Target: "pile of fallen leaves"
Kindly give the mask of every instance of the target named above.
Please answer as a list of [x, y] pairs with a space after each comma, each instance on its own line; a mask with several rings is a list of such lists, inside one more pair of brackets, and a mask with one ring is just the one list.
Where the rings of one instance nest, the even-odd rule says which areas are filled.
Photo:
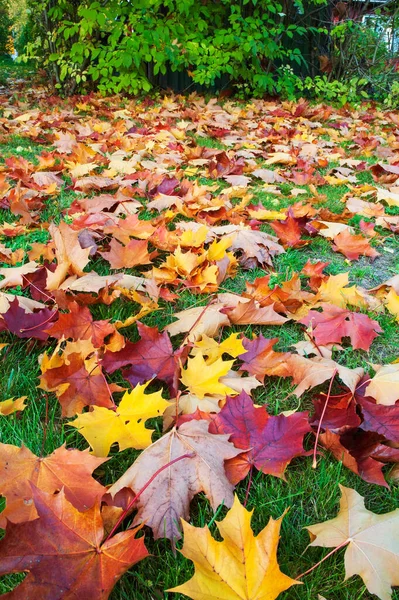
[[[367, 482], [387, 487], [382, 467], [395, 462], [392, 474], [399, 472], [399, 364], [369, 364], [369, 369], [348, 367], [339, 360], [341, 349], [351, 347], [366, 354], [382, 330], [375, 317], [384, 313], [399, 317], [399, 274], [371, 290], [349, 284], [349, 274], [327, 275], [325, 261], [308, 261], [301, 271], [275, 283], [274, 260], [289, 249], [303, 248], [320, 235], [350, 262], [363, 257], [378, 261], [386, 241], [399, 231], [399, 217], [391, 207], [399, 207], [399, 116], [370, 109], [357, 113], [324, 106], [256, 101], [246, 104], [180, 96], [142, 102], [92, 96], [64, 101], [38, 93], [28, 104], [4, 96], [0, 135], [3, 142], [14, 134], [46, 147], [34, 162], [13, 155], [0, 166], [0, 261], [0, 332], [4, 332], [3, 358], [16, 337], [26, 339], [26, 349], [40, 347], [40, 386], [51, 402], [59, 402], [66, 427], [76, 428], [89, 446], [85, 451], [62, 446], [46, 457], [36, 457], [26, 446], [0, 445], [0, 493], [7, 503], [0, 519], [6, 534], [0, 545], [0, 574], [29, 571], [22, 584], [3, 598], [62, 598], [107, 599], [118, 578], [148, 554], [140, 527], [157, 538], [169, 538], [173, 546], [184, 535], [183, 554], [195, 564], [195, 576], [174, 590], [193, 598], [274, 598], [297, 581], [280, 572], [276, 556], [281, 521], [273, 521], [255, 538], [250, 527], [251, 514], [234, 497], [234, 488], [247, 477], [249, 491], [253, 470], [281, 478], [295, 456], [315, 463], [322, 448]], [[309, 529], [313, 545], [346, 549], [346, 577], [359, 573], [370, 592], [385, 600], [391, 597], [391, 586], [399, 584], [399, 512], [376, 515], [365, 509], [363, 499], [353, 490], [343, 487], [339, 517]], [[255, 390], [282, 377], [290, 379], [299, 409], [274, 415], [253, 400]], [[208, 529], [190, 526], [190, 501], [202, 491], [215, 511], [222, 503], [231, 510], [217, 526], [223, 541], [215, 541]], [[106, 488], [91, 474], [106, 461], [112, 447], [113, 452], [133, 448], [142, 452], [121, 478]], [[91, 312], [94, 305], [110, 305], [121, 301], [130, 315], [122, 320], [96, 320]], [[302, 339], [285, 352], [275, 351], [280, 329], [290, 321], [302, 332]], [[339, 213], [330, 211], [317, 187], [348, 185]], [[169, 309], [175, 319], [162, 330], [145, 324], [147, 315]], [[29, 397], [0, 401], [0, 414], [6, 416], [24, 410]], [[13, 239], [39, 231], [46, 240], [13, 249]], [[175, 313], [174, 305], [187, 289], [198, 303]], [[242, 273], [247, 280], [242, 294], [232, 292], [227, 283]], [[257, 198], [257, 189], [273, 196], [275, 209], [265, 208]], [[64, 207], [58, 200], [65, 189], [74, 194], [72, 203]], [[260, 326], [274, 326], [275, 338], [264, 338]], [[124, 519], [134, 514], [132, 527], [118, 533]], [[305, 411], [301, 398], [307, 391], [312, 408]], [[363, 183], [358, 176], [366, 171], [374, 183]], [[202, 145], [200, 138], [213, 139], [215, 148]], [[125, 384], [116, 384], [113, 375], [118, 370]], [[265, 272], [253, 281], [252, 269]], [[371, 165], [364, 157], [378, 157]]]

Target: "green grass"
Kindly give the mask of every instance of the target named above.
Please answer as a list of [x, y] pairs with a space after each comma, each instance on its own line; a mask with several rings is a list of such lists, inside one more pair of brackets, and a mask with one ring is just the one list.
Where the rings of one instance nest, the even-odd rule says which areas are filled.
[[[390, 490], [365, 483], [325, 452], [319, 455], [317, 468], [312, 470], [311, 457], [296, 458], [287, 469], [286, 481], [255, 472], [249, 496], [248, 507], [254, 509], [253, 526], [256, 533], [265, 527], [270, 516], [277, 518], [289, 507], [283, 522], [278, 556], [282, 570], [293, 578], [305, 571], [327, 554], [328, 550], [317, 548], [306, 549], [309, 537], [304, 527], [334, 517], [338, 511], [339, 500], [338, 483], [352, 487], [365, 496], [367, 508], [379, 513], [395, 509], [399, 502], [399, 486], [393, 483]], [[38, 389], [39, 355], [55, 346], [36, 341], [15, 339], [10, 333], [0, 333], [0, 341], [10, 345], [1, 352], [0, 399], [27, 395], [28, 409], [17, 415], [0, 418], [1, 441], [10, 444], [25, 444], [35, 453], [44, 456], [65, 442], [71, 447], [84, 448], [86, 444], [82, 436], [61, 417], [59, 405], [54, 396]], [[330, 241], [318, 237], [309, 239], [309, 244], [299, 249], [291, 249], [274, 260], [274, 282], [282, 282], [301, 270], [308, 259], [328, 261], [327, 273], [334, 274], [349, 271], [351, 283], [370, 287], [380, 283], [399, 271], [398, 241], [392, 238], [384, 244], [395, 252], [385, 252], [373, 263], [368, 259], [348, 263], [344, 256], [333, 252]], [[193, 566], [180, 553], [174, 554], [166, 540], [154, 541], [149, 530], [145, 529], [146, 543], [151, 556], [131, 569], [116, 586], [111, 596], [111, 600], [143, 600], [183, 598], [166, 590], [187, 580], [193, 574]], [[294, 587], [281, 596], [282, 600], [316, 600], [319, 594], [330, 600], [370, 600], [359, 576], [344, 582], [344, 563], [342, 549], [304, 579], [303, 585]], [[346, 343], [343, 350], [334, 354], [337, 361], [350, 367], [362, 366], [368, 368], [368, 363], [389, 362], [398, 357], [399, 331], [394, 318], [385, 314], [369, 314], [381, 324], [384, 332], [373, 343], [370, 353], [355, 351]], [[265, 385], [254, 392], [254, 401], [267, 405], [272, 414], [297, 408], [307, 409], [311, 408], [311, 394], [306, 394], [300, 401], [291, 394], [293, 387], [288, 379], [266, 378]], [[0, 240], [14, 250], [18, 248], [28, 249], [32, 243], [47, 241], [46, 222], [58, 222], [77, 194], [65, 187], [55, 199], [49, 199], [40, 217], [44, 227], [33, 230], [22, 236]], [[160, 301], [160, 309], [144, 319], [145, 324], [162, 328], [174, 320], [174, 313], [189, 307], [205, 305], [210, 297], [206, 295], [195, 295], [186, 290], [181, 292], [175, 305]], [[303, 338], [303, 328], [294, 321], [282, 327], [236, 327], [223, 334], [238, 330], [250, 337], [253, 333], [280, 338], [275, 348], [283, 352]], [[12, 156], [20, 156], [34, 163], [43, 150], [48, 151], [50, 147], [39, 145], [24, 137], [14, 135], [0, 144], [0, 161]], [[113, 448], [110, 460], [98, 470], [97, 476], [105, 484], [110, 484], [123, 474], [139, 453], [130, 449], [118, 454]], [[91, 306], [95, 319], [123, 320], [135, 312], [137, 305], [122, 298], [109, 306], [102, 304]], [[286, 207], [296, 201], [287, 196], [294, 185], [281, 184], [282, 196], [274, 196], [259, 186], [254, 188], [254, 201], [270, 209]], [[191, 522], [199, 527], [211, 523], [211, 532], [216, 533], [213, 511], [202, 494], [192, 502]], [[221, 288], [238, 293], [244, 291], [246, 282], [265, 275], [266, 271], [260, 268], [247, 272], [240, 270], [236, 277], [223, 283]], [[348, 190], [347, 186], [326, 186], [317, 189], [327, 197], [322, 205], [334, 212], [342, 212], [341, 198]], [[22, 579], [18, 574], [0, 578], [0, 593], [9, 591]], [[193, 143], [212, 148], [225, 148], [221, 142], [212, 138], [193, 136]], [[109, 265], [101, 257], [91, 261], [88, 269], [103, 274], [110, 272]], [[138, 339], [136, 326], [121, 331], [132, 342]], [[7, 211], [0, 211], [0, 222], [14, 222], [18, 219]], [[246, 479], [236, 488], [239, 499], [244, 500], [248, 483]], [[111, 379], [122, 385], [127, 384], [117, 371]], [[140, 218], [152, 219], [156, 213], [145, 211]], [[137, 274], [147, 271], [146, 267], [128, 271]], [[359, 181], [368, 182], [368, 175], [360, 174]], [[218, 519], [225, 515], [226, 509], [222, 507], [218, 513]], [[307, 449], [312, 450], [313, 439], [307, 439]], [[201, 177], [202, 185], [216, 182]], [[395, 591], [392, 598], [399, 600], [399, 591]], [[173, 342], [176, 346], [182, 338], [178, 336]], [[156, 436], [162, 435], [158, 422]]]

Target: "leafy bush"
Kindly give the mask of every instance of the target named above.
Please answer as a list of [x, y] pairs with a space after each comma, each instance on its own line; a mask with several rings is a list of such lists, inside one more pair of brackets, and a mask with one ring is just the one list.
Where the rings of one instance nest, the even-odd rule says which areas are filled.
[[11, 49], [10, 47], [11, 27], [11, 21], [9, 15], [9, 11], [8, 4], [7, 0], [0, 0], [0, 54], [9, 54]]
[[299, 80], [297, 83], [297, 90], [312, 98], [330, 103], [345, 105], [346, 103], [355, 104], [370, 97], [365, 89], [367, 83], [367, 79], [360, 79], [355, 77], [347, 81], [330, 80], [325, 74], [324, 76], [308, 77], [303, 81]]
[[[154, 77], [170, 70], [187, 72], [194, 84], [214, 85], [222, 76], [227, 76], [245, 92], [259, 96], [266, 93], [293, 93], [293, 77], [284, 70], [285, 65], [302, 65], [304, 59], [295, 41], [311, 31], [316, 33], [319, 29], [294, 22], [303, 10], [302, 0], [294, 0], [290, 16], [284, 12], [282, 4], [273, 0], [221, 0], [217, 2], [192, 0], [136, 0], [133, 4], [129, 0], [98, 2], [77, 2], [70, 0], [32, 0], [37, 18], [37, 39], [27, 47], [26, 56], [42, 61], [52, 73], [57, 87], [68, 94], [94, 87], [105, 93], [127, 92], [136, 94], [141, 91], [148, 92], [153, 85]], [[308, 0], [307, 5], [323, 4], [325, 0]]]

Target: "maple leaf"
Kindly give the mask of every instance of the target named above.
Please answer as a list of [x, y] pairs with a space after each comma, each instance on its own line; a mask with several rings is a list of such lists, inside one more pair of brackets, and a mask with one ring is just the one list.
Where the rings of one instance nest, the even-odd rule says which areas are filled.
[[55, 320], [57, 316], [57, 310], [51, 310], [47, 308], [33, 312], [26, 312], [17, 297], [10, 303], [7, 311], [2, 314], [0, 320], [0, 330], [7, 330], [14, 334], [20, 338], [35, 338], [43, 341], [47, 339], [48, 335], [46, 329], [51, 321]]
[[243, 268], [250, 269], [258, 266], [263, 267], [272, 265], [272, 258], [277, 255], [284, 253], [284, 249], [278, 242], [277, 238], [264, 232], [241, 225], [237, 226], [231, 225], [227, 226], [214, 227], [212, 231], [218, 235], [225, 233], [231, 240], [230, 251], [239, 253], [239, 261]]
[[20, 524], [9, 524], [5, 538], [0, 542], [0, 575], [27, 571], [28, 575], [14, 590], [3, 595], [4, 600], [15, 600], [23, 598], [27, 600], [52, 600], [56, 599], [71, 600], [78, 597], [88, 600], [107, 600], [115, 584], [126, 571], [134, 564], [148, 556], [143, 537], [136, 539], [137, 528], [119, 533], [102, 543], [104, 530], [98, 502], [85, 513], [79, 512], [66, 498], [63, 490], [54, 496], [45, 493], [32, 486], [32, 494], [39, 518], [29, 522]]
[[155, 255], [153, 252], [150, 256], [148, 252], [148, 242], [144, 240], [130, 240], [128, 244], [124, 246], [118, 242], [114, 237], [110, 244], [110, 252], [98, 252], [102, 257], [109, 262], [112, 269], [116, 269], [131, 268], [140, 265], [149, 264]]
[[255, 407], [251, 398], [243, 391], [239, 396], [227, 398], [226, 403], [210, 424], [209, 431], [213, 433], [231, 433], [230, 439], [236, 447], [245, 450], [250, 450], [226, 462], [226, 472], [230, 480], [235, 484], [244, 478], [253, 466], [264, 473], [273, 475], [284, 479], [284, 471], [291, 460], [295, 457], [304, 455], [303, 442], [304, 435], [310, 431], [307, 412], [295, 413], [287, 417], [281, 414], [276, 416], [269, 415], [264, 407]]
[[287, 322], [287, 319], [275, 311], [273, 305], [269, 305], [264, 307], [260, 307], [258, 302], [254, 300], [245, 301], [243, 298], [244, 302], [240, 302], [233, 308], [226, 307], [222, 310], [228, 317], [231, 323], [243, 325], [245, 324], [268, 325], [280, 325]]
[[327, 429], [334, 433], [343, 433], [349, 429], [355, 429], [362, 424], [362, 420], [357, 412], [357, 405], [352, 392], [348, 392], [336, 396], [321, 394], [316, 396], [313, 401], [315, 411], [311, 419], [311, 425], [317, 427], [320, 423], [323, 429]]
[[138, 342], [132, 343], [128, 341], [123, 348], [117, 352], [106, 352], [101, 362], [102, 366], [109, 374], [123, 367], [129, 367], [123, 371], [124, 377], [134, 386], [154, 378], [164, 381], [168, 386], [172, 395], [176, 395], [177, 391], [181, 365], [185, 361], [189, 348], [180, 348], [175, 352], [166, 331], [160, 333], [157, 328], [151, 328], [137, 321], [137, 327], [141, 338]]
[[399, 321], [399, 296], [392, 287], [386, 297], [386, 303], [385, 305], [389, 312], [395, 316], [397, 321]]
[[353, 235], [346, 229], [334, 237], [334, 243], [332, 247], [336, 252], [340, 252], [350, 260], [358, 260], [360, 256], [367, 256], [374, 260], [380, 253], [370, 246], [368, 240], [361, 235]]
[[112, 397], [112, 392], [122, 390], [117, 384], [108, 384], [102, 371], [96, 360], [86, 362], [84, 357], [78, 352], [70, 353], [66, 362], [60, 357], [56, 356], [55, 360], [44, 356], [41, 364], [42, 372], [39, 386], [42, 390], [55, 392], [61, 405], [63, 416], [70, 417], [81, 412], [83, 407], [87, 405], [94, 405], [112, 408], [114, 404]]
[[235, 361], [224, 361], [221, 357], [211, 364], [206, 363], [201, 351], [193, 358], [188, 358], [186, 369], [182, 369], [181, 380], [191, 393], [196, 395], [201, 399], [207, 394], [211, 395], [214, 394], [225, 395], [234, 392], [231, 388], [220, 382], [220, 378], [227, 375]]
[[53, 494], [63, 489], [67, 500], [80, 511], [86, 510], [99, 501], [105, 492], [105, 488], [91, 477], [91, 473], [107, 460], [91, 456], [87, 450], [66, 449], [64, 445], [58, 448], [51, 454], [44, 458], [39, 457], [34, 454], [24, 445], [20, 448], [16, 446], [5, 444], [0, 444], [0, 494], [6, 498], [6, 507], [0, 515], [0, 527], [6, 528], [7, 520], [14, 523], [18, 523], [38, 518], [32, 496], [31, 482], [43, 491]]
[[178, 319], [164, 328], [172, 337], [181, 333], [189, 332], [188, 341], [194, 341], [203, 334], [213, 337], [217, 335], [221, 327], [230, 325], [229, 318], [222, 311], [225, 307], [224, 303], [212, 304], [205, 307], [199, 306], [175, 313], [174, 317]]
[[47, 289], [51, 291], [56, 290], [65, 279], [68, 273], [83, 276], [84, 274], [83, 270], [89, 261], [90, 248], [83, 249], [80, 245], [79, 240], [79, 234], [63, 221], [61, 221], [59, 227], [51, 224], [49, 228], [49, 232], [55, 244], [55, 254], [57, 261], [57, 266], [54, 272], [48, 270], [47, 279]]
[[220, 343], [204, 334], [201, 339], [195, 341], [191, 353], [194, 356], [199, 353], [207, 357], [207, 363], [211, 364], [223, 356], [224, 352], [235, 358], [246, 352], [242, 339], [239, 339], [239, 333], [232, 333], [230, 336]]
[[108, 320], [94, 321], [89, 309], [86, 307], [82, 307], [75, 302], [71, 302], [69, 306], [69, 313], [60, 313], [57, 322], [52, 324], [46, 331], [48, 335], [57, 339], [65, 338], [70, 338], [74, 340], [82, 340], [91, 339], [95, 347], [101, 347], [104, 343], [104, 339], [109, 335], [115, 332], [115, 327], [110, 324]]
[[228, 435], [209, 434], [208, 429], [208, 422], [203, 420], [184, 423], [179, 429], [175, 428], [144, 450], [128, 470], [108, 490], [112, 497], [125, 488], [131, 488], [135, 494], [142, 489], [149, 479], [157, 470], [168, 462], [187, 453], [191, 456], [169, 467], [156, 477], [140, 496], [135, 505], [139, 509], [134, 521], [135, 524], [142, 522], [151, 527], [155, 538], [166, 537], [173, 540], [181, 538], [179, 523], [180, 516], [188, 520], [190, 502], [196, 493], [204, 492], [214, 511], [222, 502], [229, 508], [233, 502], [233, 486], [226, 477], [223, 461], [235, 457], [243, 451], [235, 448], [228, 440]]
[[399, 443], [399, 406], [398, 404], [386, 406], [373, 402], [371, 398], [355, 396], [360, 409], [362, 417], [361, 428], [366, 431], [372, 431], [384, 436], [384, 438], [396, 444]]
[[310, 278], [308, 284], [311, 289], [317, 291], [324, 280], [329, 277], [322, 272], [329, 264], [328, 262], [321, 262], [311, 263], [309, 259], [302, 269], [302, 273]]
[[360, 349], [368, 351], [373, 340], [382, 330], [377, 321], [371, 319], [366, 315], [359, 313], [349, 311], [336, 306], [322, 303], [323, 313], [313, 310], [309, 311], [308, 315], [298, 322], [311, 327], [311, 332], [317, 344], [324, 345], [341, 342], [343, 337], [350, 337], [353, 349]]
[[16, 267], [9, 267], [0, 269], [0, 275], [4, 277], [0, 282], [0, 288], [13, 287], [20, 286], [24, 286], [24, 276], [28, 274], [33, 273], [39, 269], [40, 265], [34, 261], [31, 261], [23, 265]]
[[399, 509], [383, 514], [376, 514], [366, 509], [363, 497], [354, 490], [340, 485], [341, 494], [340, 511], [337, 517], [323, 523], [307, 527], [311, 538], [311, 546], [320, 546], [326, 548], [334, 548], [346, 546], [345, 557], [345, 574], [347, 579], [355, 575], [360, 575], [370, 593], [375, 594], [382, 600], [391, 600], [392, 594], [392, 586], [399, 585], [399, 519]]
[[[0, 415], [7, 416], [14, 413], [18, 411], [23, 411], [26, 407], [25, 401], [27, 398], [27, 396], [23, 396], [16, 399], [11, 398], [0, 402]], [[1, 349], [1, 343], [0, 345], [0, 351]]]
[[391, 405], [395, 404], [399, 397], [399, 364], [397, 363], [375, 367], [376, 373], [367, 386], [365, 390], [365, 394], [375, 399], [378, 404]]
[[364, 374], [364, 370], [361, 368], [350, 369], [339, 364], [332, 360], [319, 357], [309, 359], [298, 355], [293, 354], [288, 357], [287, 362], [291, 370], [290, 375], [297, 386], [293, 393], [299, 397], [307, 390], [321, 384], [331, 379], [336, 372], [346, 386], [354, 393], [356, 386]]
[[367, 303], [361, 290], [356, 286], [348, 286], [349, 280], [349, 273], [341, 273], [337, 275], [328, 277], [325, 281], [322, 281], [318, 291], [320, 295], [320, 299], [325, 302], [334, 304], [342, 308], [345, 308], [349, 305], [361, 308], [367, 308]]
[[359, 429], [354, 431], [349, 431], [340, 436], [326, 429], [325, 433], [319, 435], [319, 441], [326, 449], [330, 451], [337, 460], [342, 462], [344, 466], [352, 471], [369, 483], [388, 487], [383, 475], [382, 470], [383, 463], [378, 460], [378, 454], [381, 449], [381, 443], [384, 438], [377, 434], [369, 432], [363, 432]]
[[100, 457], [107, 456], [113, 443], [118, 442], [120, 451], [129, 448], [143, 449], [150, 445], [153, 431], [145, 427], [145, 420], [161, 415], [170, 403], [162, 398], [161, 392], [155, 392], [151, 394], [144, 393], [150, 382], [143, 385], [138, 385], [130, 392], [126, 392], [116, 410], [111, 410], [98, 406], [94, 406], [91, 412], [79, 415], [74, 421], [69, 423], [73, 427], [77, 428], [91, 446], [95, 455]]
[[284, 247], [290, 247], [297, 248], [308, 244], [308, 241], [301, 239], [302, 231], [299, 220], [294, 217], [291, 210], [288, 213], [287, 218], [283, 221], [277, 221], [273, 223], [270, 223], [270, 225], [277, 235]]
[[252, 513], [242, 506], [235, 495], [233, 506], [221, 522], [215, 521], [223, 541], [216, 541], [212, 536], [208, 527], [199, 528], [191, 525], [183, 520], [184, 542], [181, 553], [194, 563], [195, 574], [189, 581], [167, 591], [183, 594], [195, 600], [213, 599], [246, 600], [266, 599], [275, 600], [281, 592], [298, 583], [281, 572], [277, 560], [277, 549], [282, 518], [276, 520], [270, 519], [268, 525], [255, 537], [251, 528]]
[[278, 338], [268, 339], [261, 335], [251, 340], [244, 338], [243, 343], [246, 352], [238, 357], [243, 361], [240, 369], [254, 375], [263, 383], [265, 375], [270, 376], [277, 376], [286, 377], [290, 375], [290, 369], [286, 363], [286, 359], [290, 356], [290, 353], [275, 352], [272, 347], [278, 342]]

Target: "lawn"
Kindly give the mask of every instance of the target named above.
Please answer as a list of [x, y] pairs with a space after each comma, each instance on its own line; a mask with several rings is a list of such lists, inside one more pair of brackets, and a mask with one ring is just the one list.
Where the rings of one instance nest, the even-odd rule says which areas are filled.
[[[162, 224], [171, 233], [178, 223], [196, 221], [209, 227], [243, 222], [275, 236], [271, 223], [283, 220], [292, 205], [295, 218], [309, 220], [301, 206], [315, 210], [310, 219], [349, 224], [356, 235], [366, 231], [363, 223], [375, 223], [375, 216], [345, 210], [345, 202], [352, 197], [376, 203], [376, 187], [394, 187], [370, 168], [375, 164], [393, 162], [398, 146], [398, 114], [390, 115], [368, 107], [357, 110], [302, 106], [274, 101], [216, 101], [209, 98], [161, 96], [154, 99], [103, 98], [99, 96], [67, 99], [54, 98], [41, 83], [20, 82], [28, 73], [8, 66], [0, 83], [0, 262], [3, 248], [11, 249], [13, 257], [0, 264], [5, 269], [35, 261], [42, 264], [51, 239], [48, 226], [85, 218], [85, 210], [101, 195], [115, 195], [126, 189], [126, 199], [140, 203], [133, 213], [148, 224]], [[236, 494], [254, 513], [252, 525], [256, 533], [289, 508], [283, 522], [278, 555], [281, 571], [294, 578], [318, 562], [329, 550], [307, 547], [310, 538], [304, 527], [336, 517], [339, 506], [339, 484], [356, 489], [365, 499], [367, 507], [378, 514], [393, 510], [399, 505], [399, 485], [390, 478], [391, 464], [383, 468], [390, 488], [366, 482], [320, 446], [316, 468], [312, 468], [312, 456], [293, 458], [282, 479], [256, 470], [237, 485]], [[377, 225], [369, 244], [380, 253], [374, 260], [365, 255], [353, 260], [334, 250], [332, 240], [309, 230], [301, 230], [303, 244], [285, 245], [285, 252], [273, 257], [271, 266], [250, 263], [250, 269], [241, 264], [213, 289], [203, 292], [181, 274], [176, 282], [157, 284], [177, 296], [160, 295], [157, 308], [140, 319], [144, 324], [161, 329], [176, 321], [175, 313], [197, 306], [206, 307], [218, 292], [245, 293], [247, 283], [270, 274], [270, 286], [280, 286], [299, 273], [303, 291], [313, 293], [302, 270], [307, 262], [326, 261], [325, 277], [348, 273], [350, 284], [370, 291], [399, 273], [399, 238], [393, 230]], [[1, 443], [25, 446], [43, 457], [63, 444], [83, 450], [88, 447], [87, 440], [62, 417], [56, 394], [38, 388], [41, 356], [55, 350], [58, 341], [51, 337], [44, 341], [30, 337], [20, 338], [6, 330], [0, 333], [0, 343], [8, 344], [0, 353], [0, 400], [27, 396], [25, 411], [0, 417]], [[169, 540], [154, 541], [147, 527], [144, 535], [150, 556], [130, 569], [113, 590], [111, 600], [143, 600], [184, 597], [163, 591], [186, 581], [193, 573], [192, 562], [172, 550]], [[344, 550], [340, 550], [282, 595], [281, 599], [304, 600], [321, 596], [329, 600], [361, 600], [371, 598], [359, 576], [345, 580]], [[361, 367], [373, 374], [373, 367], [398, 360], [399, 331], [396, 316], [382, 305], [378, 310], [354, 307], [378, 322], [383, 330], [368, 350], [354, 349], [347, 337], [333, 353], [334, 361], [351, 369]], [[270, 415], [293, 410], [312, 411], [316, 392], [327, 392], [329, 381], [297, 398], [291, 378], [266, 376], [263, 384], [251, 392], [256, 405], [267, 405]], [[171, 177], [197, 184], [215, 202], [222, 197], [222, 209], [229, 201], [236, 210], [213, 217], [211, 211], [181, 211], [167, 200], [174, 192], [152, 190]], [[293, 345], [305, 339], [304, 328], [294, 316], [284, 325], [233, 325], [221, 329], [216, 338], [220, 342], [236, 331], [248, 338], [262, 334], [267, 338], [278, 338], [275, 351], [296, 352]], [[148, 264], [114, 269], [99, 252], [92, 256], [84, 271], [104, 275], [123, 273], [140, 277], [154, 267], [161, 269], [166, 257], [175, 251], [165, 242], [149, 246], [159, 254]], [[94, 320], [123, 321], [138, 314], [142, 305], [126, 292], [111, 302], [94, 301], [89, 307]], [[141, 452], [130, 448], [120, 452], [113, 444], [109, 460], [96, 471], [96, 478], [105, 486], [117, 481]], [[198, 527], [208, 524], [215, 535], [215, 516], [205, 496], [199, 493], [191, 503], [190, 522]], [[93, 224], [81, 226], [102, 252], [111, 239], [100, 218], [110, 213], [92, 210]], [[102, 189], [91, 181], [80, 192], [76, 183], [91, 175], [118, 182]], [[62, 182], [31, 185], [33, 173], [55, 173]], [[23, 575], [8, 575], [0, 578], [0, 593], [11, 591]], [[126, 340], [140, 340], [135, 322], [119, 330]], [[280, 218], [255, 219], [254, 211], [262, 209], [284, 213]], [[37, 191], [37, 205], [28, 197], [10, 196], [10, 189]], [[208, 165], [223, 150], [231, 166], [216, 160], [219, 171], [215, 177]], [[6, 289], [7, 293], [28, 297], [34, 288], [15, 285]], [[118, 369], [106, 379], [127, 389], [129, 384]], [[155, 440], [162, 435], [162, 418], [150, 421]], [[399, 204], [384, 205], [384, 215], [399, 216]], [[271, 184], [252, 174], [255, 169], [266, 169]], [[305, 448], [312, 453], [316, 439], [312, 433], [305, 438]], [[148, 202], [163, 199], [165, 208], [148, 209]], [[171, 339], [176, 349], [186, 338], [184, 332]], [[64, 312], [67, 294], [54, 294]], [[233, 181], [236, 174], [249, 177], [247, 184]], [[217, 512], [217, 520], [227, 512], [223, 505]], [[150, 390], [167, 389], [155, 381]], [[43, 291], [41, 278], [31, 279]], [[80, 211], [78, 200], [89, 199]], [[42, 292], [34, 299], [46, 302]], [[20, 233], [9, 229], [20, 224]], [[332, 393], [341, 389], [335, 381]]]

